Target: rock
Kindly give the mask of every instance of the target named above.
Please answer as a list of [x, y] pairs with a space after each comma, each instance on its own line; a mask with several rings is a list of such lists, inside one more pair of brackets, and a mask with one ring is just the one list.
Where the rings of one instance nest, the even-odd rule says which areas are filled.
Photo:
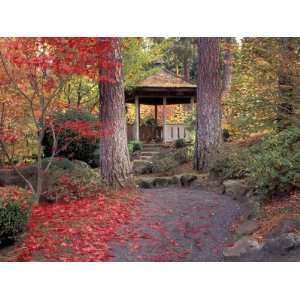
[[223, 184], [225, 188], [225, 194], [227, 194], [232, 197], [235, 200], [243, 201], [248, 190], [248, 188], [244, 181], [245, 180], [227, 180], [223, 182]]
[[281, 221], [276, 227], [271, 230], [267, 236], [267, 238], [275, 238], [283, 234], [291, 233], [292, 232], [297, 230], [298, 232], [300, 229], [300, 217], [293, 217], [295, 218], [286, 219]]
[[299, 250], [300, 248], [300, 234], [292, 233], [288, 233], [286, 234], [282, 234], [279, 236], [275, 238], [267, 239], [261, 251], [262, 251], [264, 257], [277, 256], [286, 256], [290, 254], [290, 252], [294, 252], [294, 250]]
[[153, 181], [154, 183], [154, 179], [152, 178], [141, 178], [137, 180], [136, 183], [140, 188], [145, 188], [145, 189], [149, 188], [153, 188], [154, 186]]
[[242, 236], [249, 235], [256, 231], [259, 227], [259, 224], [254, 220], [247, 220], [247, 221], [241, 224], [236, 231], [236, 233], [238, 236]]
[[262, 246], [255, 240], [251, 238], [247, 237], [242, 238], [236, 242], [235, 242], [233, 246], [225, 248], [223, 252], [223, 256], [225, 261], [237, 261], [241, 260], [248, 255], [252, 255], [251, 254], [260, 250]]
[[245, 207], [246, 211], [245, 213], [248, 220], [249, 218], [249, 220], [257, 218], [260, 212], [261, 204], [261, 203], [252, 199], [245, 203]]
[[196, 175], [188, 174], [183, 174], [180, 179], [181, 185], [185, 187], [190, 186], [191, 183], [197, 179], [197, 176]]
[[171, 177], [169, 181], [171, 183], [169, 184], [180, 186], [181, 182], [180, 181], [180, 176], [176, 175], [172, 177]]
[[134, 160], [133, 163], [133, 170], [136, 175], [147, 174], [148, 174], [152, 173], [153, 167], [153, 166], [152, 162], [145, 160]]
[[171, 178], [169, 177], [156, 177], [155, 179], [154, 177], [153, 185], [156, 187], [167, 187], [171, 182]]
[[[25, 182], [18, 174], [15, 170], [11, 169], [4, 169], [0, 170], [0, 184], [4, 186], [5, 185], [15, 185], [23, 188], [27, 186]], [[36, 166], [34, 165], [30, 165], [32, 166], [28, 166], [20, 168], [19, 169], [26, 179], [28, 179], [31, 183], [35, 183], [36, 177]]]
[[78, 160], [74, 160], [72, 161], [74, 165], [79, 167], [82, 168], [91, 169], [90, 165], [83, 161]]

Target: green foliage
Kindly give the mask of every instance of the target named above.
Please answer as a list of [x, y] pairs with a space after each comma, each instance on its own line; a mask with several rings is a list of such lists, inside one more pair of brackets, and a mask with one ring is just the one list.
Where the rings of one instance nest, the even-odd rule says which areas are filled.
[[[99, 157], [97, 156], [99, 148], [99, 143], [97, 139], [80, 136], [77, 132], [75, 132], [70, 129], [64, 129], [62, 124], [66, 121], [93, 121], [97, 120], [96, 116], [88, 112], [69, 109], [64, 112], [57, 113], [54, 118], [55, 120], [55, 124], [60, 128], [62, 128], [57, 135], [57, 140], [58, 156], [83, 161], [89, 164], [93, 167], [97, 167], [98, 165]], [[43, 140], [44, 152], [45, 156], [48, 157], [52, 155], [53, 139], [51, 130], [47, 130]]]
[[251, 147], [252, 161], [249, 168], [250, 173], [249, 176], [249, 182], [257, 189], [267, 196], [270, 196], [274, 194], [291, 191], [294, 188], [300, 188], [300, 128], [293, 127], [282, 131], [275, 135], [270, 135], [269, 137], [259, 144]]
[[137, 151], [141, 151], [143, 149], [143, 145], [142, 142], [138, 141], [131, 141], [128, 143], [128, 147], [130, 154], [131, 154]]
[[125, 84], [128, 89], [133, 86], [146, 77], [152, 74], [155, 70], [155, 62], [160, 58], [161, 58], [166, 47], [166, 42], [158, 43], [152, 43], [150, 39], [144, 38], [127, 38], [123, 40], [124, 46], [123, 50], [124, 72]]
[[98, 103], [99, 97], [99, 90], [97, 82], [87, 78], [88, 77], [73, 75], [66, 83], [64, 86], [63, 93], [65, 100], [70, 106], [84, 108], [89, 110], [93, 108]]
[[219, 155], [219, 157], [210, 171], [213, 176], [221, 178], [222, 180], [233, 179], [238, 179], [245, 178], [249, 173], [249, 160], [250, 154], [247, 149], [241, 149], [239, 148], [233, 149], [232, 148]]
[[31, 210], [31, 206], [27, 197], [27, 195], [20, 193], [21, 189], [17, 188], [16, 192], [17, 198], [4, 194], [0, 196], [0, 246], [10, 243], [15, 241], [18, 235], [24, 231], [28, 221], [30, 214]]
[[247, 149], [232, 149], [224, 154], [216, 163], [211, 173], [223, 179], [232, 179], [245, 178], [249, 186], [254, 189], [267, 198], [276, 194], [288, 192], [295, 188], [300, 188], [300, 128], [292, 127], [275, 134], [271, 134], [259, 143], [251, 146]]
[[[300, 40], [297, 38], [244, 38], [239, 48], [236, 49], [233, 67], [233, 73], [231, 90], [230, 94], [224, 102], [226, 119], [233, 132], [237, 135], [243, 137], [264, 130], [272, 130], [277, 129], [279, 125], [284, 128], [291, 125], [299, 126], [299, 118], [296, 107], [299, 107], [299, 91], [298, 87], [300, 82], [298, 58], [297, 54], [300, 48]], [[281, 106], [290, 106], [294, 108], [295, 113], [295, 117], [284, 109], [282, 114]]]
[[182, 77], [186, 77], [186, 79], [196, 80], [196, 67], [197, 63], [195, 38], [189, 37], [171, 37], [169, 38], [152, 38], [151, 41], [155, 44], [164, 44], [165, 48], [162, 59], [164, 64], [165, 68]]
[[84, 110], [70, 109], [69, 109], [65, 111], [57, 112], [54, 117], [54, 118], [58, 123], [62, 123], [66, 121], [72, 121], [76, 120], [85, 121], [96, 121], [97, 119], [97, 117], [89, 112]]
[[185, 139], [177, 139], [175, 142], [175, 147], [178, 148], [182, 148], [186, 146], [186, 142]]
[[171, 171], [173, 169], [184, 163], [191, 161], [193, 157], [193, 148], [189, 146], [187, 147], [186, 147], [158, 154], [154, 157], [153, 164], [153, 173], [158, 173]]

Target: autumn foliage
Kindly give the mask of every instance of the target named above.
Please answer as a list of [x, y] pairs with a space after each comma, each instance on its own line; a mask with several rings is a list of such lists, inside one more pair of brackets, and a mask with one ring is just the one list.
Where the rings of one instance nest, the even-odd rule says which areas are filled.
[[110, 254], [108, 246], [108, 242], [117, 237], [117, 230], [120, 225], [128, 222], [131, 210], [135, 205], [137, 198], [132, 192], [125, 191], [117, 194], [106, 194], [99, 193], [95, 195], [67, 203], [46, 204], [37, 206], [33, 208], [32, 217], [29, 224], [28, 233], [23, 241], [18, 244], [16, 249], [11, 257], [12, 261], [29, 261], [33, 260], [50, 261], [105, 261], [110, 259]]

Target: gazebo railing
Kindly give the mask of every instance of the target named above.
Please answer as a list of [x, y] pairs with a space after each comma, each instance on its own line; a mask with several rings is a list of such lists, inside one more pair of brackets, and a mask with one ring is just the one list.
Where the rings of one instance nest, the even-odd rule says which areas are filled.
[[[174, 141], [178, 139], [181, 139], [190, 140], [190, 134], [185, 124], [166, 124], [165, 127], [166, 132], [165, 133], [165, 141], [167, 142]], [[149, 125], [141, 125], [139, 128], [139, 137], [141, 141], [145, 142], [158, 141], [162, 141], [163, 139], [163, 127], [161, 126]], [[127, 125], [127, 128], [128, 140], [135, 140], [135, 125]]]

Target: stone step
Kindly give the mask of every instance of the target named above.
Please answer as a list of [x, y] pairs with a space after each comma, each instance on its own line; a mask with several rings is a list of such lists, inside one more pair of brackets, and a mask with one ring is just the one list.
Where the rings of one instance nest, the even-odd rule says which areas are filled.
[[144, 151], [140, 152], [140, 155], [143, 156], [151, 156], [155, 155], [159, 153], [159, 151]]
[[159, 144], [143, 144], [143, 148], [147, 148], [145, 149], [151, 148], [155, 148], [159, 149], [163, 146]]
[[153, 156], [152, 155], [148, 156], [142, 155], [138, 158], [141, 160], [151, 160]]
[[147, 146], [149, 147], [143, 147], [143, 150], [146, 152], [160, 152], [160, 148], [158, 147], [151, 146], [153, 147]]

